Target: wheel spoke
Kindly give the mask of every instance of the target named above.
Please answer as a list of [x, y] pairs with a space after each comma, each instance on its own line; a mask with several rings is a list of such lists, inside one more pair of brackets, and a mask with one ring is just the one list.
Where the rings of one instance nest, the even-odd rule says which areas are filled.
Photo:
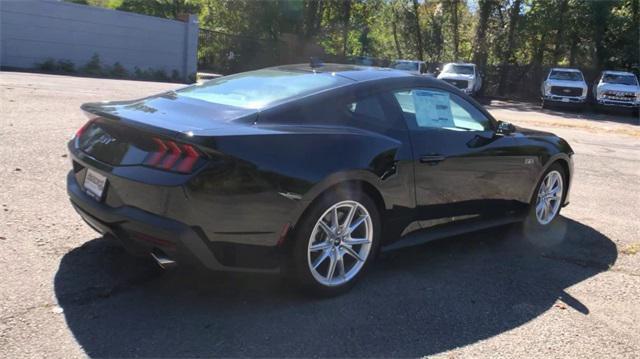
[[330, 251], [329, 259], [330, 257], [330, 262], [327, 274], [327, 278], [328, 280], [332, 280], [335, 272], [337, 261], [337, 257], [335, 253], [335, 251], [331, 250], [333, 251]]
[[332, 211], [332, 226], [334, 230], [337, 230], [339, 227], [338, 214], [337, 207], [334, 207]]
[[330, 250], [325, 250], [314, 262], [312, 265], [314, 270], [318, 268], [330, 255], [331, 254]]
[[331, 247], [331, 243], [327, 241], [326, 241], [311, 245], [309, 249], [310, 251], [314, 252], [316, 251], [329, 249]]
[[343, 225], [346, 228], [350, 225], [353, 220], [354, 217], [357, 210], [357, 206], [356, 205], [352, 205], [354, 206], [351, 206], [348, 213]]
[[338, 256], [338, 263], [337, 263], [339, 274], [340, 276], [344, 276], [346, 272], [345, 270], [344, 257], [344, 253], [340, 253], [339, 251]]
[[354, 258], [359, 261], [364, 261], [364, 259], [360, 257], [360, 255], [356, 252], [349, 246], [345, 245], [342, 246], [342, 247], [345, 252]]
[[325, 232], [328, 237], [330, 237], [333, 235], [333, 231], [322, 219], [318, 221], [318, 226]]
[[358, 219], [354, 224], [350, 225], [349, 230], [348, 228], [347, 234], [350, 234], [356, 230], [368, 217], [368, 215], [364, 215], [359, 218]]
[[344, 243], [344, 244], [352, 246], [355, 245], [367, 244], [370, 243], [368, 239], [366, 238], [348, 238], [343, 241]]

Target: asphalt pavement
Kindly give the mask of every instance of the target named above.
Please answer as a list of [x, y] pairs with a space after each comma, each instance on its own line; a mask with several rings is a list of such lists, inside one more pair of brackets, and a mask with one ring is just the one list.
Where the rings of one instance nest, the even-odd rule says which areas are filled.
[[518, 125], [555, 132], [569, 141], [576, 153], [571, 201], [550, 233], [540, 236], [512, 225], [434, 242], [381, 255], [362, 282], [346, 295], [325, 300], [305, 297], [275, 276], [197, 273], [179, 270], [163, 273], [149, 260], [130, 258], [119, 246], [99, 236], [82, 222], [68, 202], [64, 182], [70, 166], [66, 148], [67, 139], [86, 121], [78, 107], [83, 102], [137, 98], [181, 86], [174, 84], [85, 78], [0, 71], [0, 357], [240, 357], [419, 357], [433, 354], [448, 357], [640, 357], [640, 123], [630, 114], [598, 114], [565, 110], [541, 110], [534, 104], [494, 101], [487, 107], [495, 117]]

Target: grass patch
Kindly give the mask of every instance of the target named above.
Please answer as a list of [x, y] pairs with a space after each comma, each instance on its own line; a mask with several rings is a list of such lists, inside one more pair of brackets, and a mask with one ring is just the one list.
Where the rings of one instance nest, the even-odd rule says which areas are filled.
[[620, 250], [620, 253], [628, 255], [634, 255], [640, 253], [640, 242], [635, 242], [637, 243], [633, 243]]

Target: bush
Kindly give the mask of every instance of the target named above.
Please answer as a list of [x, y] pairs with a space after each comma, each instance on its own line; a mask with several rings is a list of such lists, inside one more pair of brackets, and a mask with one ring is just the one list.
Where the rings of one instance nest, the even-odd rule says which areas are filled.
[[174, 82], [181, 82], [182, 80], [182, 78], [177, 70], [174, 69], [171, 74], [171, 81]]
[[47, 58], [44, 62], [40, 63], [37, 63], [36, 66], [41, 70], [46, 71], [53, 72], [57, 70], [57, 66], [55, 60], [52, 58]]
[[82, 69], [84, 73], [91, 75], [101, 75], [102, 73], [102, 67], [99, 55], [95, 52], [94, 54], [86, 65]]
[[124, 78], [128, 77], [128, 71], [119, 62], [115, 62], [113, 66], [109, 71], [111, 76], [113, 77], [120, 78]]
[[158, 81], [165, 82], [169, 81], [169, 78], [166, 73], [165, 70], [161, 69], [155, 70], [150, 69], [149, 71], [151, 75], [151, 79], [155, 81]]
[[64, 73], [73, 73], [76, 71], [74, 63], [69, 60], [59, 60], [57, 63], [57, 70]]

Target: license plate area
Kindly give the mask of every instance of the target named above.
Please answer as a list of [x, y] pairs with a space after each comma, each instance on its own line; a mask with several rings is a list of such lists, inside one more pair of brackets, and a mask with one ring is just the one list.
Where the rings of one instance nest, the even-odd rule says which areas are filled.
[[570, 99], [568, 98], [562, 98], [562, 100], [561, 101], [566, 103], [570, 102]]
[[91, 169], [87, 169], [84, 181], [84, 185], [85, 191], [88, 195], [92, 197], [98, 201], [101, 201], [103, 197], [107, 183], [107, 178], [103, 175]]

